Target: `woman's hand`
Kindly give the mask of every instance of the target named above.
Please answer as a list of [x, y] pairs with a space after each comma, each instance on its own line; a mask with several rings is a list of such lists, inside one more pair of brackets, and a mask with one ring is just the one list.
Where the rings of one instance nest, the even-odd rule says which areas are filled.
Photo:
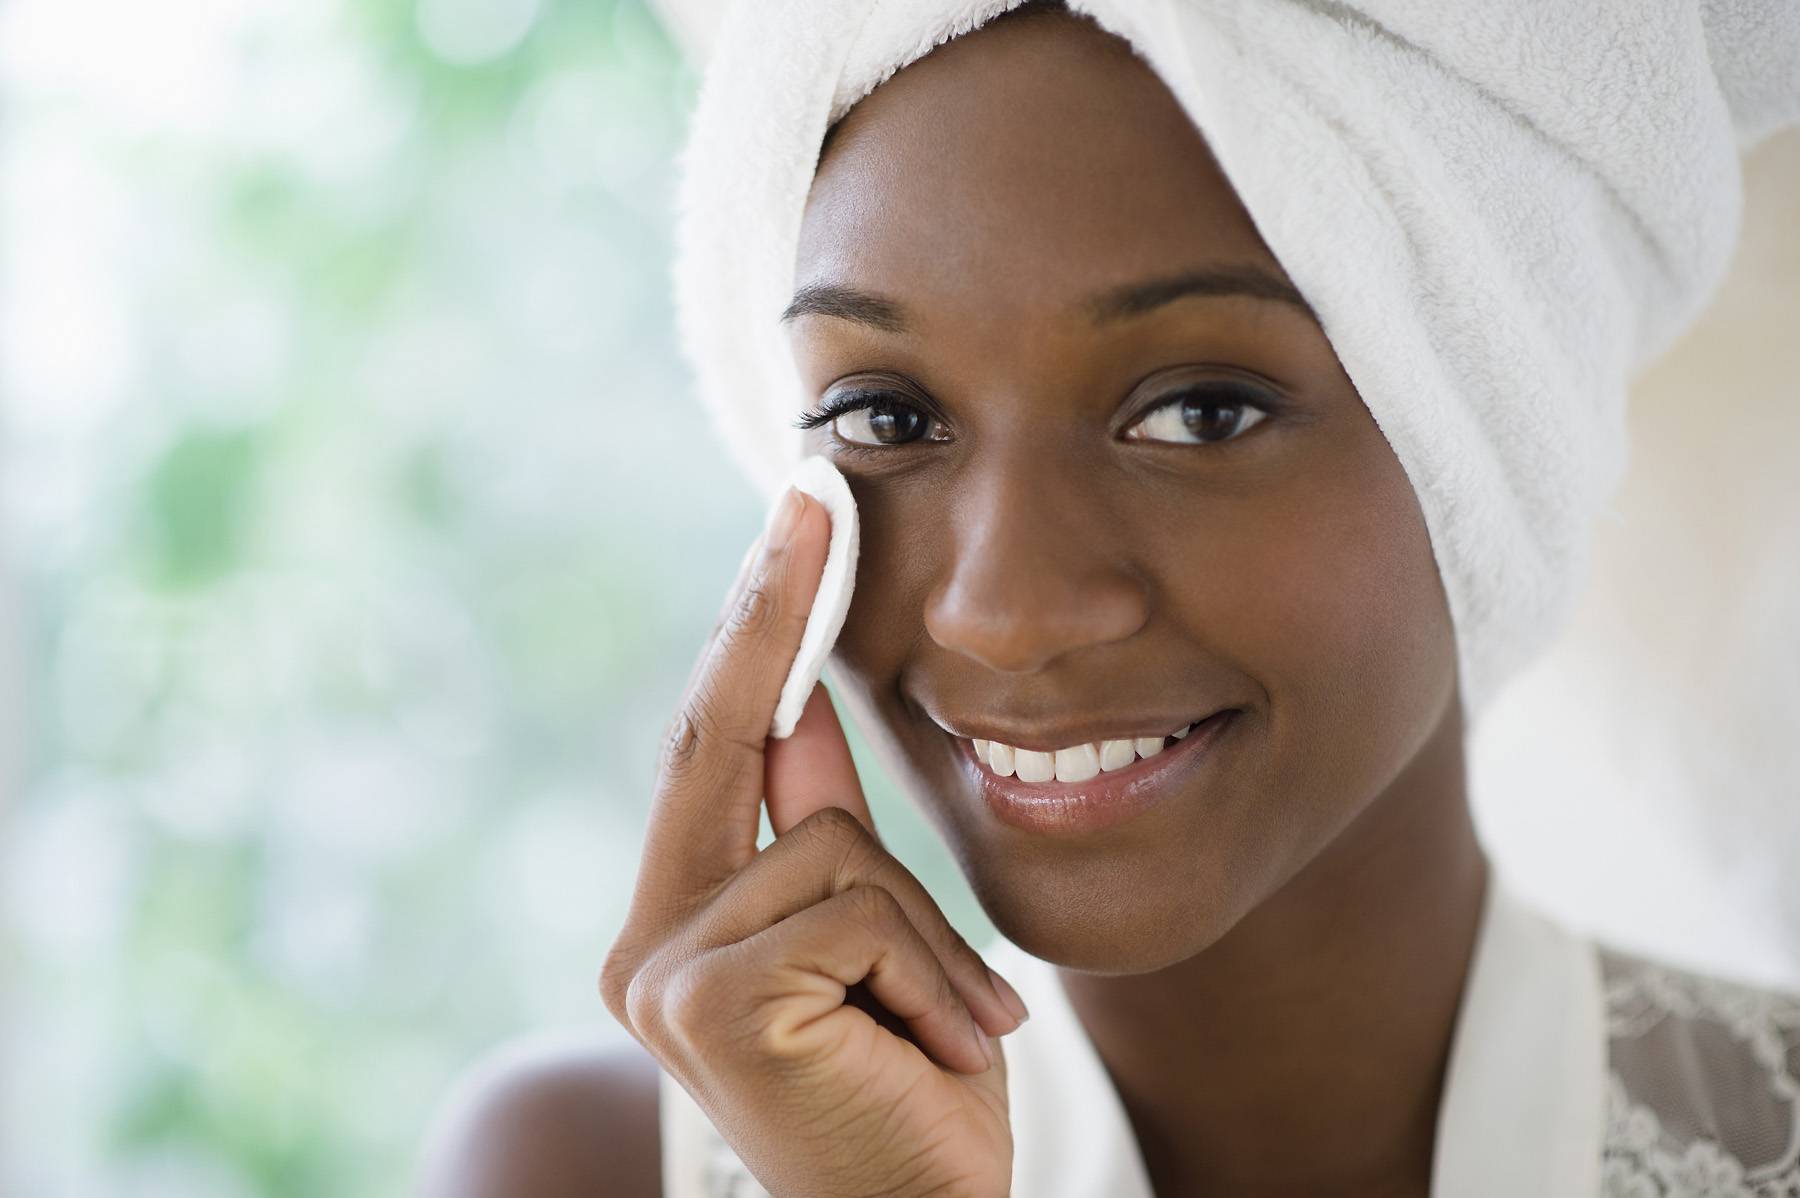
[[[1017, 999], [951, 926], [921, 884], [877, 839], [846, 741], [825, 688], [815, 684], [792, 738], [764, 744], [780, 689], [799, 644], [827, 551], [829, 522], [822, 505], [793, 490], [786, 529], [779, 511], [745, 561], [709, 647], [700, 659], [664, 745], [644, 850], [628, 919], [603, 964], [600, 986], [607, 1007], [696, 1099], [765, 1188], [775, 1196], [1005, 1198], [1013, 1156], [1004, 1067], [997, 1038], [1018, 1026]], [[776, 840], [759, 853], [755, 846], [764, 795]]]

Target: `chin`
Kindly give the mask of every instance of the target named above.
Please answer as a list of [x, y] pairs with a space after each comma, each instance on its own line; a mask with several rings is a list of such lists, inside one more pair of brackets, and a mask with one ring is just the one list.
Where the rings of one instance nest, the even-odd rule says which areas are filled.
[[1237, 923], [1237, 910], [1216, 905], [1196, 894], [1173, 894], [1135, 887], [1067, 896], [1069, 902], [1031, 887], [1015, 887], [1011, 880], [1000, 883], [971, 876], [976, 896], [999, 932], [1027, 953], [1063, 968], [1107, 975], [1157, 972], [1209, 949]]
[[1153, 848], [1132, 840], [1138, 848], [1084, 853], [1018, 854], [959, 839], [956, 828], [943, 831], [984, 912], [1003, 936], [1034, 956], [1067, 969], [1107, 975], [1142, 974], [1164, 969], [1203, 952], [1224, 937], [1263, 898], [1258, 880], [1232, 868], [1231, 862], [1249, 860], [1242, 848], [1209, 852], [1200, 844], [1237, 845], [1234, 839], [1163, 837]]

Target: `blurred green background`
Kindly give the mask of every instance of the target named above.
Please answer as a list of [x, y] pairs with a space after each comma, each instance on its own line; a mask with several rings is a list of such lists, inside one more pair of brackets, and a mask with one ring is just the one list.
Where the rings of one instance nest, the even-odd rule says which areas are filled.
[[[597, 968], [627, 905], [659, 737], [761, 511], [689, 397], [667, 293], [674, 158], [697, 79], [641, 0], [0, 0], [0, 493], [13, 658], [4, 737], [12, 752], [0, 813], [1, 1193], [12, 1197], [402, 1194], [432, 1111], [471, 1060], [523, 1032], [623, 1039], [595, 995]], [[992, 934], [945, 851], [857, 744], [884, 836], [978, 946]]]

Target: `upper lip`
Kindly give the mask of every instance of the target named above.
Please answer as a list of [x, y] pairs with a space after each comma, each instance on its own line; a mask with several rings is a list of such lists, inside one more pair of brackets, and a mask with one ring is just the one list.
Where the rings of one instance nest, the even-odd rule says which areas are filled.
[[927, 713], [937, 724], [955, 736], [999, 742], [1014, 748], [1045, 752], [1086, 743], [1167, 735], [1220, 712], [1233, 709], [1229, 705], [1200, 708], [1180, 713], [1161, 712], [1126, 715], [1091, 716], [1078, 721], [1003, 724], [989, 720]]

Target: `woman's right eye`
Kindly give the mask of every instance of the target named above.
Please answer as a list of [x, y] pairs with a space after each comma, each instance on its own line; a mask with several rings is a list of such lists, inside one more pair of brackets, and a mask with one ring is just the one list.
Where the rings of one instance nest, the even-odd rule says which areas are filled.
[[[812, 428], [829, 423], [835, 437], [849, 445], [879, 447], [906, 444], [923, 438], [935, 430], [941, 432], [941, 425], [921, 409], [890, 394], [878, 392], [853, 392], [825, 399], [817, 410], [804, 414], [797, 423], [800, 428]], [[940, 435], [932, 439], [947, 439]]]
[[929, 428], [929, 419], [915, 409], [898, 405], [884, 405], [879, 408], [872, 406], [844, 413], [835, 418], [832, 425], [834, 433], [843, 439], [855, 443], [888, 445], [909, 442], [923, 435]]

